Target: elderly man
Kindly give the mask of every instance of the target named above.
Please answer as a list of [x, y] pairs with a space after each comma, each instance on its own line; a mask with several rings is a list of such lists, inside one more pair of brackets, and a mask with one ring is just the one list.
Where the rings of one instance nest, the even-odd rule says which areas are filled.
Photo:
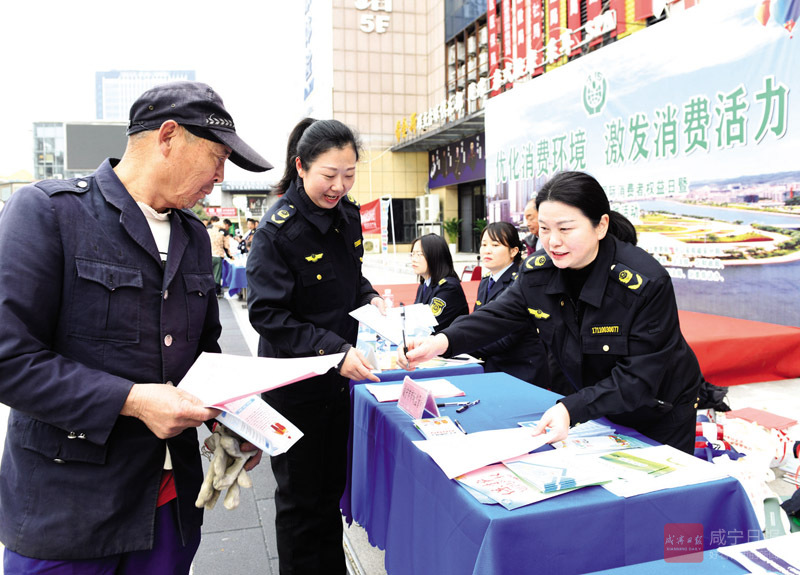
[[539, 230], [538, 217], [538, 212], [536, 207], [535, 198], [527, 203], [523, 213], [525, 222], [529, 232], [523, 239], [527, 249], [527, 255], [530, 255], [542, 247], [541, 242], [538, 237]]
[[[122, 160], [108, 159], [88, 178], [43, 181], [15, 192], [0, 215], [0, 402], [11, 407], [5, 452], [0, 467], [0, 539], [5, 544], [4, 573], [92, 574], [107, 573], [188, 573], [200, 536], [202, 512], [193, 505], [203, 478], [196, 427], [219, 414], [176, 386], [201, 352], [218, 352], [219, 322], [208, 235], [201, 221], [188, 209], [213, 190], [214, 183], [223, 180], [226, 159], [250, 171], [263, 171], [273, 167], [237, 136], [233, 121], [218, 95], [203, 83], [183, 82], [160, 85], [144, 93], [131, 107], [127, 147]], [[21, 228], [46, 231], [47, 241], [19, 244], [15, 236]], [[248, 465], [257, 464], [260, 452]]]

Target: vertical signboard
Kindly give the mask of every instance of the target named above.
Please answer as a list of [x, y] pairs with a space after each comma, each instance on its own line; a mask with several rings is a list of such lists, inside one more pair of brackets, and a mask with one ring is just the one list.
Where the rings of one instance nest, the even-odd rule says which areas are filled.
[[498, 88], [502, 84], [502, 80], [496, 81], [495, 79], [498, 73], [500, 60], [500, 49], [497, 40], [498, 34], [498, 30], [496, 12], [496, 0], [487, 0], [487, 22], [488, 36], [489, 58], [489, 76], [491, 80], [492, 91], [491, 96], [493, 97], [500, 93]]

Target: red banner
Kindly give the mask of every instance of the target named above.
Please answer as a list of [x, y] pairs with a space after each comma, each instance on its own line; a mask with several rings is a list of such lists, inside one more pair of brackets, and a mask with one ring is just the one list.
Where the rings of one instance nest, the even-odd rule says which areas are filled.
[[[581, 9], [580, 11], [581, 0], [568, 0], [567, 11], [567, 27], [570, 31], [571, 38], [570, 45], [574, 46], [582, 41], [583, 37], [583, 32], [576, 32], [581, 26]], [[573, 56], [581, 52], [581, 48], [573, 48], [569, 55]]]
[[[513, 52], [514, 48], [512, 0], [502, 0], [502, 10], [501, 14], [502, 20], [502, 30], [504, 63], [501, 67], [504, 71], [513, 67]], [[513, 83], [508, 81], [504, 74], [506, 88], [509, 89], [513, 87]]]
[[[487, 0], [487, 26], [488, 36], [489, 58], [489, 73], [490, 83], [494, 88], [494, 80], [499, 64], [499, 48], [497, 40], [496, 0]], [[500, 93], [499, 90], [493, 89], [490, 95], [493, 97]]]
[[529, 70], [534, 76], [542, 75], [544, 58], [543, 45], [543, 19], [542, 0], [532, 0], [530, 29], [531, 31], [531, 49], [536, 55], [536, 66], [533, 71]]
[[561, 29], [560, 14], [560, 10], [561, 0], [547, 0], [547, 21], [548, 35], [547, 46], [560, 46]]
[[525, 8], [525, 4], [524, 0], [514, 0], [515, 10], [514, 32], [516, 43], [516, 55], [517, 61], [525, 60], [528, 41], [527, 36], [527, 32]]
[[362, 233], [380, 233], [381, 229], [380, 220], [380, 200], [375, 200], [366, 204], [362, 204], [360, 208]]
[[643, 20], [649, 17], [653, 16], [653, 4], [652, 0], [635, 0], [634, 13], [634, 20], [637, 21]]

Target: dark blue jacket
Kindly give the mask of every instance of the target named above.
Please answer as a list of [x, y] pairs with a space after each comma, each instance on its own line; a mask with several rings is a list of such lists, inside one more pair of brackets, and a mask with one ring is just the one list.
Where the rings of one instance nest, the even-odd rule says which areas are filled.
[[[550, 379], [547, 353], [538, 337], [527, 325], [473, 352], [475, 356], [484, 360], [484, 371], [489, 372], [504, 372], [545, 389], [549, 388]], [[518, 265], [512, 264], [495, 283], [490, 293], [487, 294], [490, 275], [484, 276], [481, 280], [478, 288], [474, 311], [495, 300], [515, 281], [518, 275]]]
[[[348, 312], [370, 302], [378, 294], [361, 272], [364, 252], [359, 207], [350, 196], [343, 198], [335, 208], [328, 210], [316, 207], [299, 184], [303, 181], [299, 178], [262, 219], [255, 233], [247, 262], [249, 320], [260, 336], [258, 356], [279, 358], [316, 356], [339, 353], [345, 344], [355, 345], [358, 331], [358, 322]], [[291, 401], [326, 398], [339, 394], [348, 381], [333, 371], [323, 375], [310, 378], [270, 392], [269, 396]]]
[[535, 331], [573, 388], [573, 392], [562, 400], [573, 424], [605, 416], [616, 422], [633, 427], [657, 440], [674, 419], [693, 418], [702, 376], [696, 357], [681, 334], [672, 282], [666, 270], [644, 250], [610, 236], [601, 240], [593, 268], [576, 303], [570, 300], [563, 274], [542, 250], [531, 255], [522, 264], [520, 277], [496, 300], [457, 322], [444, 332], [450, 343], [448, 354], [469, 352], [523, 326]]
[[434, 333], [438, 333], [450, 325], [457, 317], [468, 314], [469, 310], [465, 295], [460, 281], [457, 277], [449, 276], [441, 279], [437, 284], [429, 286], [426, 290], [424, 283], [420, 284], [417, 291], [414, 304], [420, 303], [429, 305], [438, 324], [434, 329]]
[[193, 506], [203, 476], [196, 430], [190, 429], [167, 441], [158, 439], [140, 420], [118, 415], [134, 383], [179, 383], [201, 351], [217, 352], [220, 329], [207, 230], [192, 213], [174, 209], [170, 217], [171, 235], [167, 264], [163, 269], [153, 235], [142, 212], [116, 176], [108, 159], [93, 175], [82, 179], [46, 181], [20, 189], [10, 198], [0, 216], [0, 402], [12, 407], [0, 473], [0, 541], [22, 555], [45, 559], [83, 559], [151, 548], [157, 495], [168, 443], [173, 463], [182, 531], [187, 535], [202, 523], [202, 511]]

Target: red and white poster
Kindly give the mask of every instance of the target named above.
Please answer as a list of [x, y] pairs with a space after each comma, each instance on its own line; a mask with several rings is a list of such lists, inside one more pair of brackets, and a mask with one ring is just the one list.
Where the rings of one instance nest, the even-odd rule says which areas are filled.
[[366, 234], [373, 233], [380, 233], [381, 229], [380, 210], [380, 200], [375, 200], [366, 204], [362, 204], [360, 208], [362, 233]]

